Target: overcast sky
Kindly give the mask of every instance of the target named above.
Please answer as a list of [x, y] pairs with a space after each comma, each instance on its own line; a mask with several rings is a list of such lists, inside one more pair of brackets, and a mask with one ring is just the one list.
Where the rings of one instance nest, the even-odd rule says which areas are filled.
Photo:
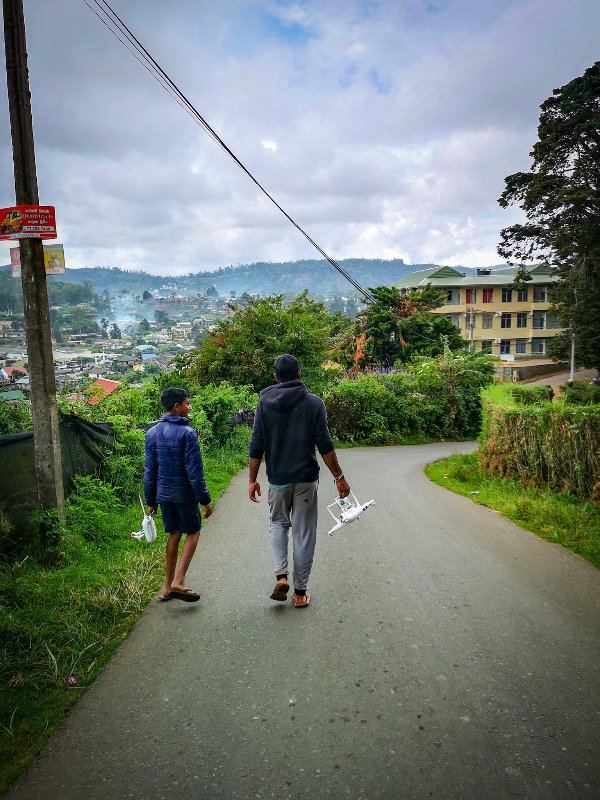
[[[580, 75], [599, 57], [600, 3], [596, 0], [267, 0], [112, 0], [111, 5], [229, 146], [280, 203], [332, 257], [404, 258], [406, 262], [475, 266], [498, 264], [499, 231], [520, 216], [497, 205], [507, 175], [529, 167], [541, 102], [557, 87]], [[317, 253], [255, 186], [134, 59], [81, 0], [24, 0], [40, 201], [56, 206], [59, 236], [65, 247], [67, 266], [116, 266], [166, 274], [181, 274], [259, 260], [276, 261], [316, 257]], [[0, 105], [0, 207], [15, 204], [6, 94]], [[8, 243], [0, 243], [0, 263], [8, 263]]]

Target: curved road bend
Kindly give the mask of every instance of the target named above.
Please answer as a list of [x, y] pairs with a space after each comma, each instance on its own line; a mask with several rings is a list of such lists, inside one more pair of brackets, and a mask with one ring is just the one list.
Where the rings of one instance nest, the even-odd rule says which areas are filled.
[[[385, 800], [413, 799], [470, 800], [593, 798], [600, 796], [599, 722], [600, 572], [570, 553], [538, 539], [493, 512], [428, 482], [422, 465], [450, 453], [473, 451], [475, 444], [449, 444], [340, 451], [340, 461], [360, 499], [375, 498], [377, 505], [336, 537], [328, 538], [328, 517], [323, 512], [311, 587], [315, 601], [303, 611], [267, 600], [272, 581], [265, 501], [255, 507], [246, 500], [247, 475], [240, 474], [223, 497], [202, 537], [189, 581], [204, 594], [199, 605], [153, 602], [98, 680], [72, 711], [34, 765], [7, 795], [18, 800], [143, 800], [254, 800], [258, 798]], [[333, 499], [333, 484], [324, 478], [320, 493], [321, 507]]]

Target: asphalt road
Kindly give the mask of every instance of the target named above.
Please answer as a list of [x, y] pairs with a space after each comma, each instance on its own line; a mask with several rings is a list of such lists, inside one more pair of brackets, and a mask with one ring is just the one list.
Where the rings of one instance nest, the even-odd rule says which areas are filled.
[[[360, 499], [377, 501], [360, 520], [330, 539], [324, 512], [311, 584], [314, 604], [303, 610], [267, 600], [272, 587], [266, 501], [255, 507], [246, 500], [246, 476], [243, 472], [224, 495], [203, 534], [189, 582], [203, 593], [199, 604], [153, 602], [93, 687], [83, 696], [31, 769], [6, 796], [23, 800], [111, 800], [118, 798], [202, 800], [309, 799], [396, 800], [423, 799], [462, 800], [596, 798], [600, 796], [600, 607], [600, 573], [578, 557], [532, 536], [493, 512], [426, 481], [422, 465], [448, 454], [473, 450], [473, 444], [435, 445], [340, 451], [340, 462]], [[320, 494], [321, 507], [333, 499], [333, 484], [324, 478]]]

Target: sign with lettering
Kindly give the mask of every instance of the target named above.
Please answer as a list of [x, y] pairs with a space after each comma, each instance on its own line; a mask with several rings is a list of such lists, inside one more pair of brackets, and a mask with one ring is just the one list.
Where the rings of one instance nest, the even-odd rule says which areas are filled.
[[[55, 275], [65, 273], [65, 263], [64, 248], [62, 244], [43, 245], [43, 252], [46, 275]], [[11, 267], [12, 277], [21, 277], [20, 247], [14, 247], [10, 249]]]
[[0, 209], [0, 240], [5, 240], [29, 238], [36, 238], [49, 239], [56, 238], [55, 208], [51, 206], [20, 205], [13, 207]]

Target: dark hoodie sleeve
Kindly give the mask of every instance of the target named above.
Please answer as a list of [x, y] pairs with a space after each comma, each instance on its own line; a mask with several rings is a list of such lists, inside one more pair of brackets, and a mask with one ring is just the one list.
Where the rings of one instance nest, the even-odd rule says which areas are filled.
[[202, 457], [196, 432], [190, 428], [187, 432], [185, 450], [184, 456], [186, 473], [189, 481], [194, 491], [196, 501], [202, 505], [208, 505], [211, 501], [210, 495], [206, 486], [203, 469]]
[[251, 440], [249, 447], [249, 457], [254, 458], [263, 459], [265, 448], [263, 427], [259, 403], [257, 407], [254, 422]]
[[315, 432], [314, 436], [315, 442], [321, 456], [326, 455], [334, 449], [334, 446], [327, 422], [327, 417], [325, 404], [321, 401], [318, 408], [315, 420]]

